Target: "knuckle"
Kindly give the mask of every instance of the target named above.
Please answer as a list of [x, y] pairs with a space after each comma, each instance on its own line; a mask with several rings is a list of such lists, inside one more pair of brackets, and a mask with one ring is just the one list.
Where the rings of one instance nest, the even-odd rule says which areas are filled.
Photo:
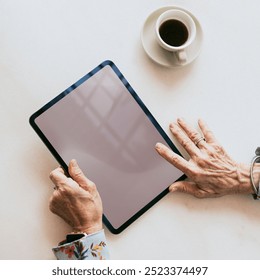
[[185, 139], [183, 139], [181, 143], [181, 145], [185, 148], [189, 147], [190, 143], [189, 140]]
[[64, 186], [67, 187], [65, 186], [69, 186], [75, 183], [75, 181], [70, 177], [68, 177]]
[[58, 194], [57, 193], [56, 199], [59, 197], [57, 197], [58, 195], [64, 197], [65, 197], [72, 192], [72, 188], [67, 185], [68, 184], [63, 184], [65, 185], [60, 186], [58, 190]]
[[200, 137], [200, 136], [197, 132], [193, 131], [189, 133], [189, 137], [194, 141], [196, 141], [194, 140]]
[[97, 188], [94, 182], [90, 181], [88, 185], [90, 189], [91, 188], [94, 192], [95, 191], [97, 190]]
[[196, 160], [196, 162], [198, 166], [203, 168], [207, 166], [208, 159], [204, 156], [201, 157]]
[[224, 152], [224, 151], [223, 147], [219, 144], [218, 143], [214, 145], [214, 147], [215, 153], [219, 153], [223, 154]]
[[75, 178], [79, 178], [82, 177], [83, 173], [80, 169], [77, 169], [73, 171], [73, 174]]
[[211, 148], [212, 147], [208, 147], [206, 153], [207, 151], [207, 155], [211, 158], [214, 158], [216, 154], [216, 150]]
[[190, 176], [189, 176], [194, 182], [198, 182], [200, 177], [201, 177], [201, 174], [200, 169], [199, 171], [196, 167], [195, 169], [190, 170]]
[[205, 198], [205, 193], [199, 190], [197, 191], [196, 191], [194, 195], [195, 197], [200, 199]]
[[179, 188], [180, 192], [187, 193], [189, 192], [189, 190], [184, 184], [183, 186]]
[[177, 156], [173, 153], [172, 152], [169, 156], [169, 158], [170, 162], [175, 163], [177, 159]]
[[89, 201], [93, 201], [94, 199], [93, 200], [93, 196], [90, 192], [86, 192], [85, 195], [85, 196]]

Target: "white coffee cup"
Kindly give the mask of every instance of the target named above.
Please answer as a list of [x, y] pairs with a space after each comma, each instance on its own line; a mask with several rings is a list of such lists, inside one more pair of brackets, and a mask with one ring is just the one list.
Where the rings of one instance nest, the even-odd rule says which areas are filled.
[[186, 63], [188, 59], [186, 50], [194, 41], [196, 37], [196, 25], [194, 21], [190, 15], [183, 10], [175, 9], [171, 9], [161, 14], [157, 19], [155, 28], [157, 41], [161, 47], [168, 51], [173, 53], [177, 57], [178, 63], [182, 64]]

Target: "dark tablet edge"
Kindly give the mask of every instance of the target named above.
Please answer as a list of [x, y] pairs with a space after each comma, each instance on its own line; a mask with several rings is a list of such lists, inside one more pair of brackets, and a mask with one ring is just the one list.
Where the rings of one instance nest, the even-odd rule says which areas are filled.
[[[35, 113], [30, 116], [29, 121], [31, 126], [51, 153], [68, 175], [68, 166], [59, 155], [45, 136], [39, 128], [35, 122], [36, 118], [76, 88], [100, 70], [106, 66], [110, 66], [114, 71], [120, 80], [121, 80], [132, 96], [144, 112], [167, 143], [172, 150], [179, 155], [182, 156], [168, 136], [156, 120], [148, 109], [134, 90], [114, 63], [110, 60], [105, 60], [91, 71], [76, 82], [61, 93], [39, 109]], [[169, 185], [165, 190], [160, 193], [152, 200], [135, 214], [128, 220], [118, 228], [115, 229], [103, 213], [103, 222], [106, 227], [114, 234], [119, 234], [161, 199], [169, 192]], [[176, 180], [177, 181], [183, 180], [187, 177], [183, 174], [181, 177]]]

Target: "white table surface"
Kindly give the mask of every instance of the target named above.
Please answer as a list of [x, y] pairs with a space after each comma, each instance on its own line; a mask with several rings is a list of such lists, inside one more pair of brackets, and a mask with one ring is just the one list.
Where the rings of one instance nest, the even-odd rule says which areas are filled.
[[[196, 125], [198, 117], [205, 119], [228, 152], [236, 161], [249, 163], [260, 140], [259, 126], [260, 84], [259, 74], [260, 52], [260, 5], [258, 0], [243, 1], [171, 0], [133, 0], [129, 1], [115, 0], [44, 0], [0, 0], [0, 120], [1, 136], [0, 140], [1, 170], [0, 183], [1, 259], [54, 259], [51, 249], [70, 229], [61, 219], [48, 211], [48, 200], [53, 190], [48, 175], [58, 164], [29, 125], [28, 118], [35, 111], [107, 58], [114, 61], [168, 134], [168, 123], [181, 116]], [[112, 259], [260, 259], [260, 203], [247, 196], [229, 196], [221, 198], [200, 200], [184, 194], [169, 194], [119, 235], [113, 235], [106, 230]], [[204, 30], [204, 40], [201, 54], [195, 62], [180, 69], [168, 69], [157, 65], [148, 58], [141, 45], [140, 34], [144, 21], [150, 13], [161, 6], [176, 5], [189, 9], [199, 20]]]

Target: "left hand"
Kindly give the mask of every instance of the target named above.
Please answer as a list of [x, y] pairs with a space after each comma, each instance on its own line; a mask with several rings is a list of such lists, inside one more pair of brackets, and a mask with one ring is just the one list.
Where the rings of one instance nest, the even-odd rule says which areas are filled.
[[63, 168], [57, 168], [50, 173], [50, 178], [56, 186], [50, 201], [49, 207], [52, 212], [60, 217], [72, 227], [73, 232], [84, 232], [88, 234], [94, 233], [102, 229], [102, 213], [103, 211], [101, 198], [97, 190], [96, 185], [85, 176], [75, 160], [71, 160], [68, 167], [71, 178], [65, 176]]
[[175, 183], [170, 186], [169, 190], [173, 192], [177, 191], [187, 193], [199, 198], [213, 197], [217, 197], [229, 194], [243, 193], [244, 194], [252, 194], [253, 191], [250, 179], [250, 167], [244, 164], [238, 164], [229, 156], [221, 145], [217, 141], [215, 137], [203, 120], [199, 120], [199, 126], [203, 134], [203, 136], [195, 129], [182, 119], [178, 119], [177, 123], [170, 124], [170, 130], [191, 157], [188, 161], [183, 158], [161, 143], [156, 144], [156, 151], [164, 158], [187, 175], [189, 181], [180, 181]]

